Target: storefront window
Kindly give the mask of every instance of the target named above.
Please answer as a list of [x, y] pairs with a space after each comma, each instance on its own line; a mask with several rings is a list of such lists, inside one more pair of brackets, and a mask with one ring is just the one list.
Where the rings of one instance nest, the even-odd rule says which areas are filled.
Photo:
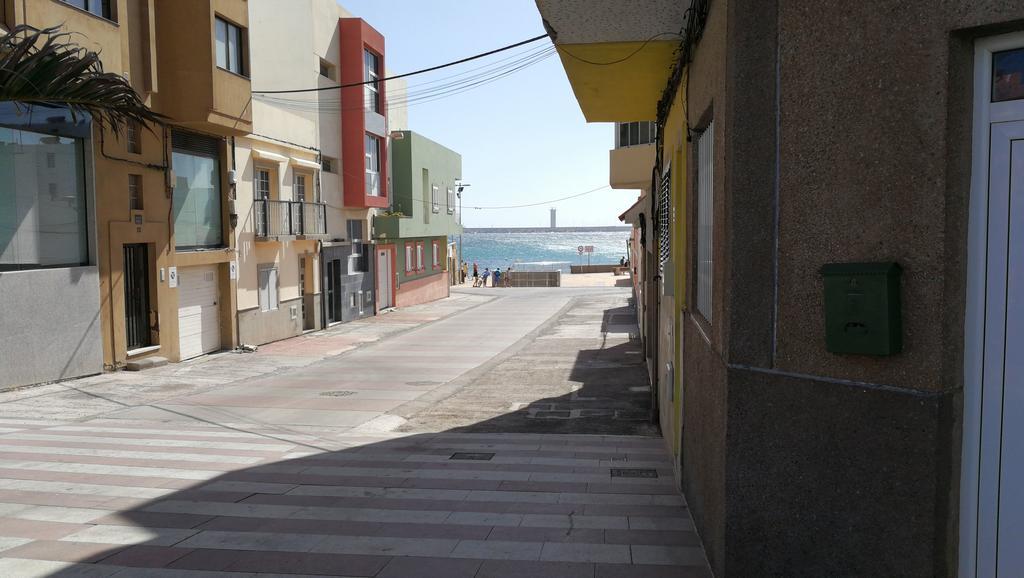
[[[215, 248], [224, 246], [222, 233], [219, 162], [214, 152], [200, 152], [194, 149], [174, 148], [172, 156], [173, 167], [175, 178], [173, 197], [174, 230], [177, 249]], [[193, 136], [190, 140], [198, 140], [202, 137]]]
[[[85, 187], [83, 139], [0, 126], [0, 271], [37, 268], [78, 266], [89, 262]], [[53, 118], [60, 120], [60, 112]]]

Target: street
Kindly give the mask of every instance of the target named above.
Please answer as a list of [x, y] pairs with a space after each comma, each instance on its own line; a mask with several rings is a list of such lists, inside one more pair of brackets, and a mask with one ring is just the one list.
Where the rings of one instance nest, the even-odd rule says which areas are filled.
[[256, 353], [224, 353], [136, 373], [120, 372], [0, 393], [0, 576], [323, 576], [483, 578], [545, 576], [601, 578], [711, 576], [688, 510], [674, 483], [669, 455], [649, 417], [650, 393], [627, 288], [597, 288], [453, 290], [452, 297], [263, 346]]

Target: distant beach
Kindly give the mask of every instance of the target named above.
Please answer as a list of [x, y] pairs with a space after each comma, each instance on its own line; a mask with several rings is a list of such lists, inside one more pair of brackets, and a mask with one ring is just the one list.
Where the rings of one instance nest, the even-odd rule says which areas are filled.
[[578, 246], [594, 246], [594, 252], [588, 256], [591, 264], [617, 263], [626, 253], [626, 243], [631, 230], [627, 227], [601, 227], [596, 228], [522, 229], [467, 229], [462, 236], [464, 260], [472, 266], [475, 261], [481, 270], [486, 267], [493, 269], [499, 267], [504, 270], [509, 266], [523, 270], [559, 270], [568, 273], [571, 264], [588, 264], [587, 254], [579, 256]]

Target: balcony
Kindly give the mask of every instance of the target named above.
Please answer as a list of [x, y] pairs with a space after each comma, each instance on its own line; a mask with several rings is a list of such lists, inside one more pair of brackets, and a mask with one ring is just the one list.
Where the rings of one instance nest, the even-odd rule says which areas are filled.
[[652, 143], [616, 148], [611, 150], [609, 167], [610, 171], [609, 180], [610, 186], [614, 189], [636, 189], [650, 187], [652, 172], [655, 162], [655, 147]]
[[380, 240], [407, 238], [451, 236], [456, 235], [462, 232], [462, 227], [456, 220], [454, 215], [447, 215], [441, 213], [433, 215], [430, 223], [424, 223], [422, 219], [411, 216], [389, 215], [375, 215], [373, 222], [373, 238]]
[[323, 237], [327, 236], [326, 227], [326, 204], [300, 201], [292, 201], [259, 199], [254, 201], [254, 215], [255, 231], [257, 239], [266, 240], [282, 240], [300, 238]]

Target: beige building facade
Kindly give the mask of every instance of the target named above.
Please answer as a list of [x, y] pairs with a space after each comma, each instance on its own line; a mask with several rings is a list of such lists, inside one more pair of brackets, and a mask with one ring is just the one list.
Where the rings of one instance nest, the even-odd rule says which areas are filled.
[[238, 343], [235, 319], [235, 275], [233, 139], [251, 131], [250, 83], [248, 77], [248, 17], [246, 0], [200, 0], [192, 2], [57, 0], [31, 0], [4, 3], [6, 23], [44, 27], [59, 26], [85, 49], [100, 53], [105, 71], [124, 75], [146, 104], [169, 119], [165, 127], [130, 126], [121, 136], [95, 126], [86, 142], [88, 175], [85, 185], [93, 212], [89, 236], [93, 244], [89, 260], [98, 281], [98, 310], [94, 322], [100, 333], [102, 368], [115, 369], [152, 355], [175, 361], [230, 347]]

